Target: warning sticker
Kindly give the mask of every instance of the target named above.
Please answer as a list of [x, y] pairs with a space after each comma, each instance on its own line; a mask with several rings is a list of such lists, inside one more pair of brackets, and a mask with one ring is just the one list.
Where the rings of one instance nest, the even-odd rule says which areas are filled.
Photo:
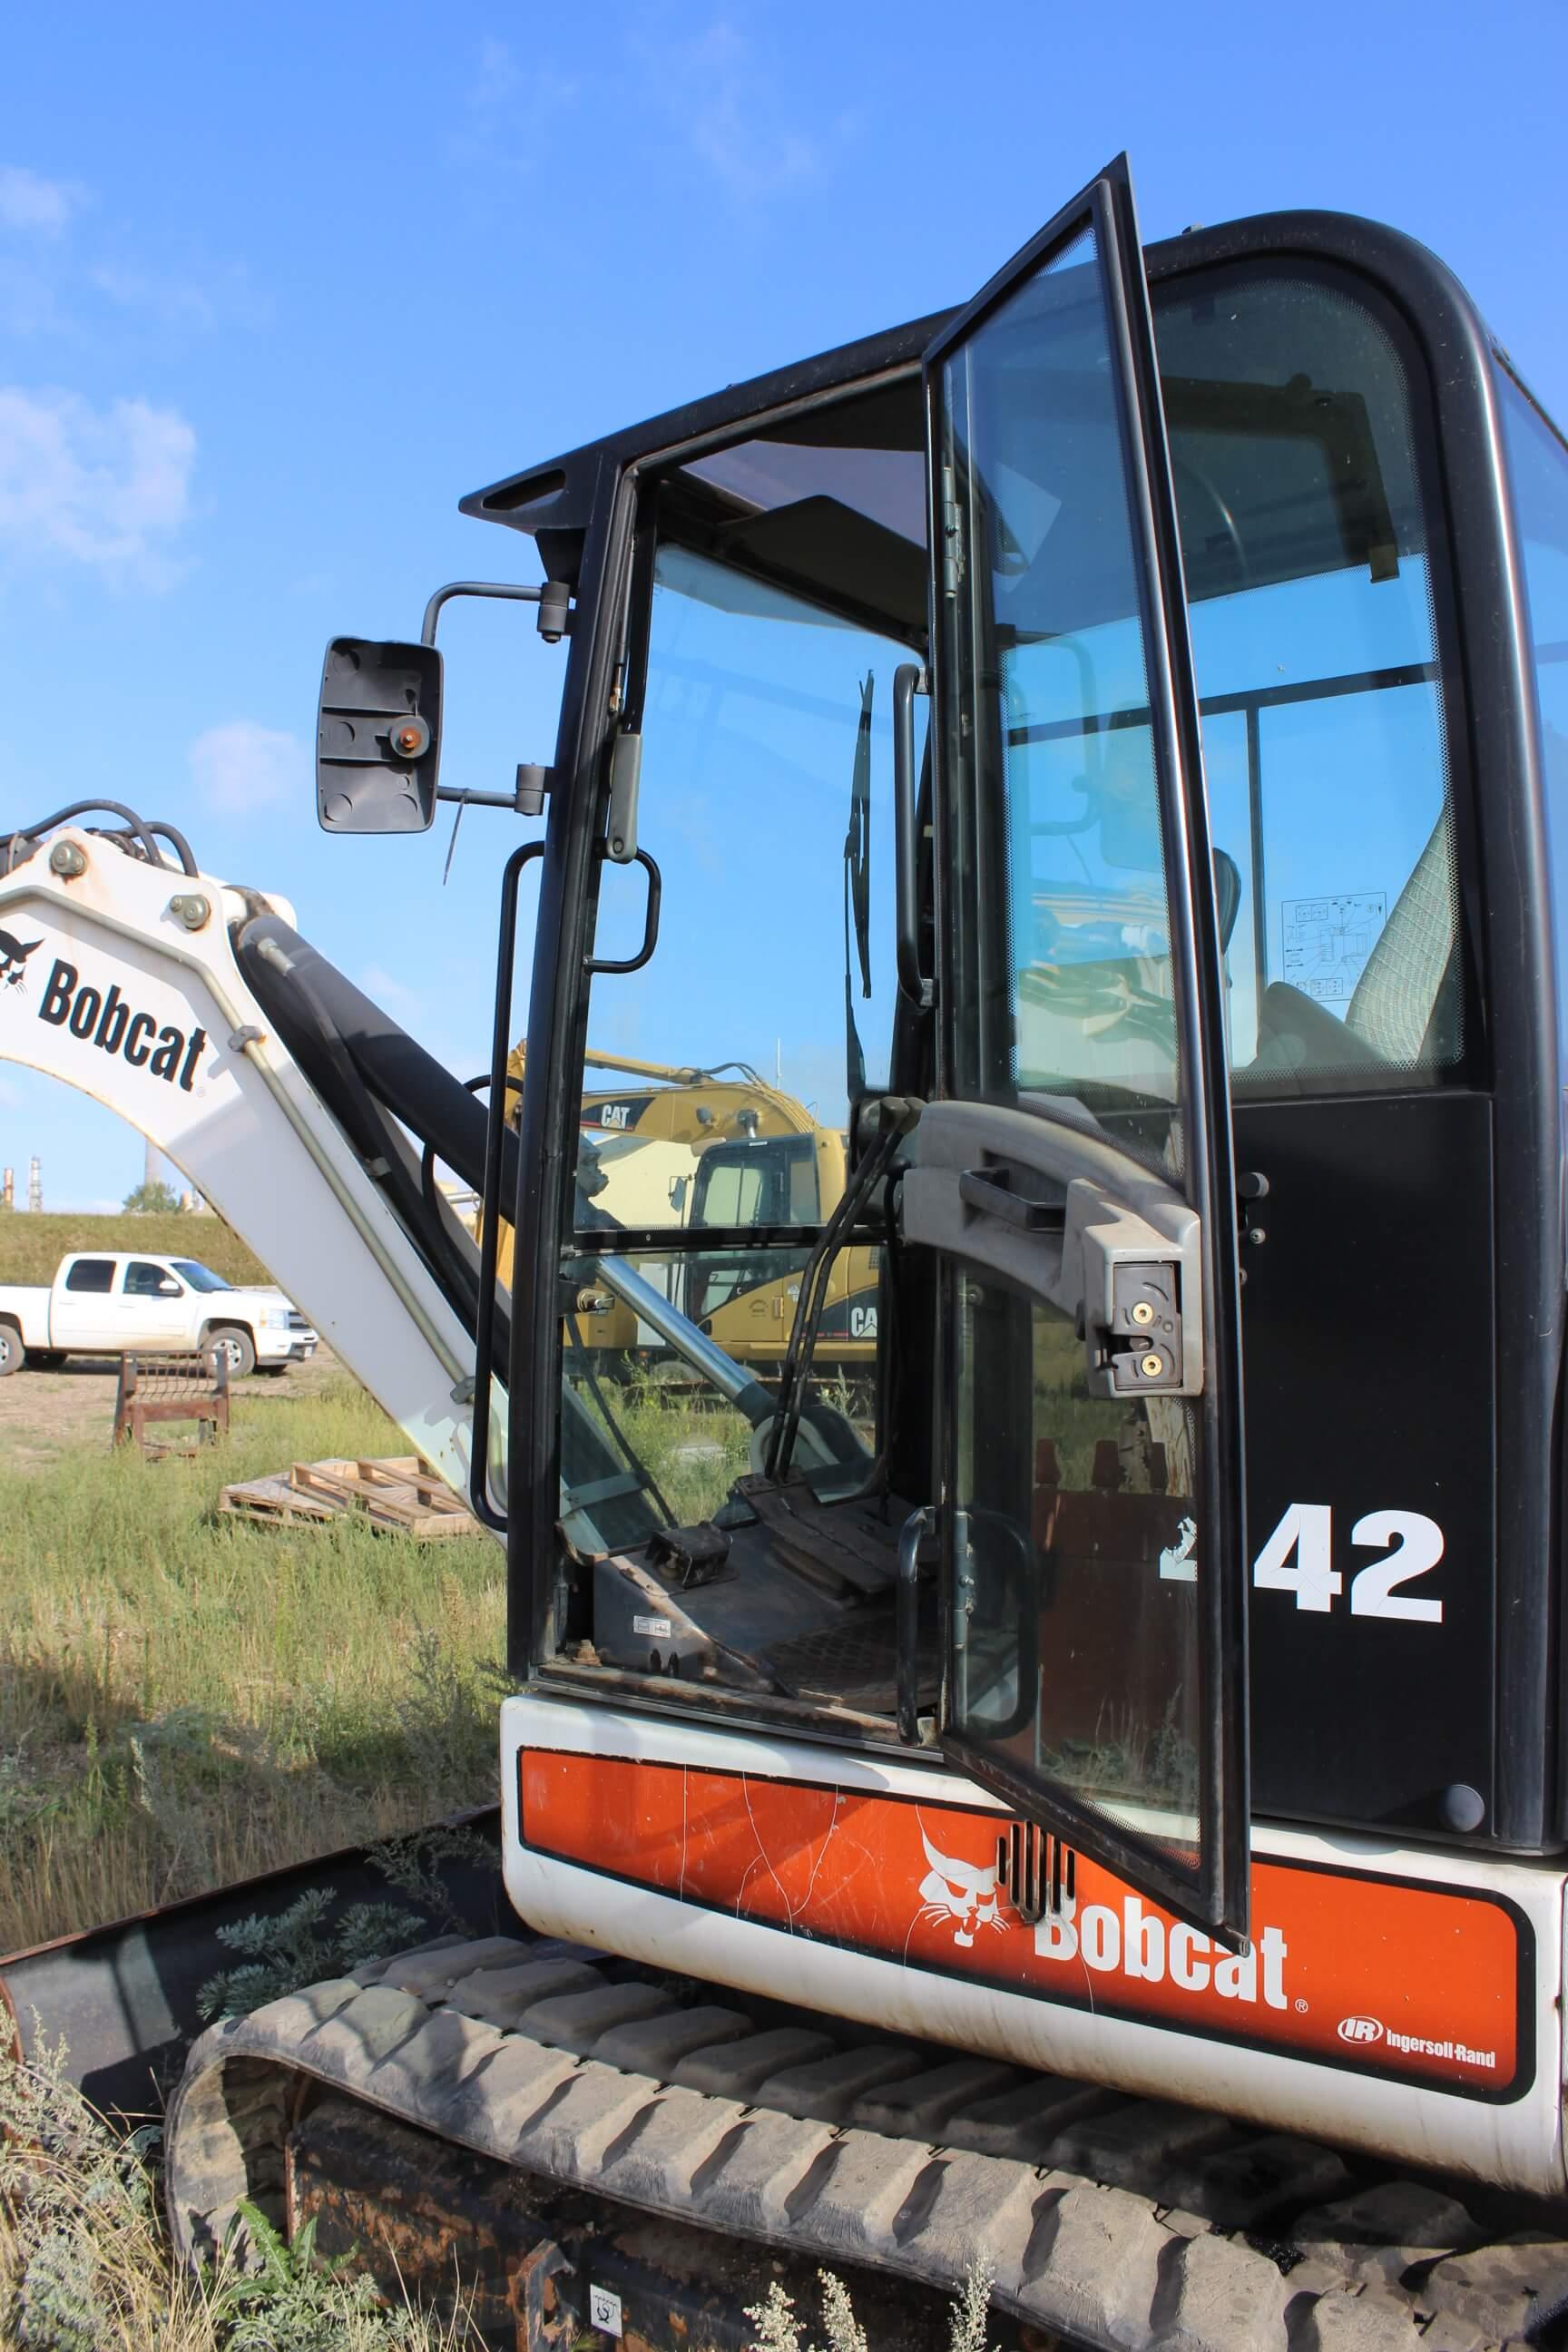
[[1283, 979], [1308, 995], [1322, 1003], [1349, 1002], [1387, 916], [1386, 892], [1365, 891], [1282, 901]]

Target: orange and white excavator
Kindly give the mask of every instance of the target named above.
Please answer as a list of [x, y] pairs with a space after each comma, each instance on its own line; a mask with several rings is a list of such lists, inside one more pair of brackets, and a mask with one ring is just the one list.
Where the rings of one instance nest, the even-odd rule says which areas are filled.
[[[418, 644], [335, 639], [322, 677], [317, 809], [330, 832], [418, 830], [439, 800], [440, 608], [453, 593], [527, 599], [567, 656], [555, 756], [496, 799], [546, 824], [504, 864], [489, 1118], [304, 947], [285, 908], [163, 869], [167, 841], [30, 831], [0, 863], [0, 1028], [12, 1042], [71, 996], [37, 1061], [112, 1090], [235, 1223], [507, 1545], [510, 1629], [495, 1869], [450, 1935], [215, 2026], [191, 2047], [169, 2116], [168, 2189], [178, 2243], [198, 2256], [234, 2227], [240, 2200], [437, 2288], [455, 2246], [496, 2343], [741, 2344], [767, 2284], [843, 2265], [889, 2336], [978, 2263], [1018, 2342], [1245, 2352], [1553, 2344], [1568, 2307], [1563, 1375], [1567, 870], [1553, 852], [1568, 772], [1568, 448], [1443, 265], [1397, 233], [1327, 212], [1266, 215], [1142, 248], [1124, 163], [1079, 194], [967, 304], [721, 392], [476, 491], [464, 511], [533, 537], [545, 582], [438, 591]], [[848, 1160], [837, 1205], [781, 1220], [764, 1185], [700, 1220], [656, 1184], [610, 1223], [583, 1174], [588, 1036], [674, 1034], [670, 1009], [717, 985], [741, 1051], [789, 1033], [840, 1057]], [[91, 2014], [106, 2085], [191, 2040], [190, 1969], [216, 1911], [201, 1906], [0, 1967], [17, 2015]], [[576, 1361], [569, 1322], [603, 1288], [676, 1354], [711, 1399], [708, 1484], [674, 1510]], [[686, 1311], [715, 1261], [779, 1271], [799, 1290], [777, 1374], [763, 1381]], [[879, 1265], [870, 1435], [816, 1381], [834, 1264], [863, 1248]], [[98, 1035], [112, 939], [150, 1016], [203, 1042], [189, 1089], [127, 1069]], [[503, 1111], [521, 872], [541, 874], [517, 1125]], [[264, 1097], [293, 1137], [288, 1214], [244, 1194]], [[477, 1248], [426, 1181], [437, 1153], [485, 1202]], [[620, 937], [630, 887], [647, 891], [640, 947]]]

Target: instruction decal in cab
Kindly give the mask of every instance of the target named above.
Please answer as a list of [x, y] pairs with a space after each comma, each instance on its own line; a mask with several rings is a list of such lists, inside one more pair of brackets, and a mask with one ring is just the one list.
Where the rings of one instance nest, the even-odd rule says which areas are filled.
[[190, 1092], [208, 1038], [201, 1026], [187, 1032], [173, 1024], [160, 1026], [153, 1014], [133, 1007], [112, 982], [106, 992], [81, 981], [77, 967], [57, 957], [49, 972], [37, 1010], [38, 1018], [111, 1054], [120, 1054], [129, 1065]]

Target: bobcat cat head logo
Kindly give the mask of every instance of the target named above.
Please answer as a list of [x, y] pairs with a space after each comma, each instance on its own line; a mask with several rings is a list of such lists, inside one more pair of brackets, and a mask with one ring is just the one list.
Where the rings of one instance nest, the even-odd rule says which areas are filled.
[[916, 1922], [931, 1919], [952, 1923], [955, 1945], [965, 1949], [972, 1948], [980, 1928], [1002, 1930], [1005, 1925], [999, 1915], [996, 1866], [984, 1867], [944, 1854], [935, 1848], [922, 1828], [921, 1834], [926, 1857], [931, 1866], [919, 1889], [921, 1905]]
[[21, 987], [25, 982], [26, 960], [42, 942], [38, 939], [25, 944], [5, 929], [0, 929], [0, 986]]

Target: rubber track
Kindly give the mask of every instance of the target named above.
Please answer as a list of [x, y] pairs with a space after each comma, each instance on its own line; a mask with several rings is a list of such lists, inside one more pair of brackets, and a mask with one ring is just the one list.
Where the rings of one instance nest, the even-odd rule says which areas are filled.
[[595, 1951], [521, 1934], [468, 1943], [447, 1937], [210, 2028], [194, 2048], [169, 2116], [167, 2190], [175, 2244], [186, 2259], [213, 2251], [244, 2194], [275, 2205], [292, 2086], [308, 2075], [455, 2143], [648, 2211], [818, 2258], [868, 2265], [938, 2286], [954, 2285], [981, 2256], [994, 2269], [995, 2301], [1029, 2323], [1102, 2352], [1473, 2352], [1531, 2343], [1568, 2298], [1568, 2249], [1562, 2215], [1521, 2231], [1517, 2199], [1487, 2219], [1436, 2187], [1367, 2173], [1322, 2146], [912, 2042], [865, 2040], [837, 2020], [753, 2003], [702, 1982], [642, 1972]]

